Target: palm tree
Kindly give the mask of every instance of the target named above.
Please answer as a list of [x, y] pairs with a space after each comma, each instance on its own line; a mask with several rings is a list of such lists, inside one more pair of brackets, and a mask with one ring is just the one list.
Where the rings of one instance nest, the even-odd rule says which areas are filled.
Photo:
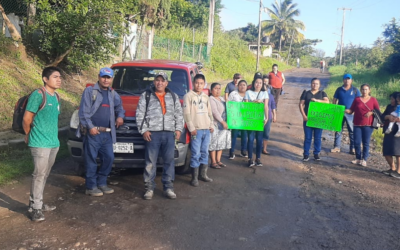
[[275, 0], [275, 4], [272, 4], [272, 9], [266, 7], [266, 10], [272, 20], [266, 20], [262, 22], [262, 32], [266, 35], [273, 35], [271, 36], [279, 38], [279, 53], [281, 50], [282, 44], [282, 40], [293, 37], [295, 42], [299, 42], [304, 39], [304, 35], [298, 30], [305, 30], [305, 26], [303, 22], [298, 20], [293, 19], [295, 16], [299, 16], [300, 12], [297, 8], [296, 10], [297, 5], [291, 0], [287, 0], [279, 1]]

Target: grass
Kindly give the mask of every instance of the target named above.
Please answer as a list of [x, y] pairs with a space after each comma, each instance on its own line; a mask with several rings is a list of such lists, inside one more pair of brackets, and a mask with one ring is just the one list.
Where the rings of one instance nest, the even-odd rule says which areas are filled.
[[[343, 66], [336, 66], [330, 67], [329, 71], [331, 74], [331, 78], [328, 87], [324, 90], [332, 101], [335, 90], [343, 84], [342, 78], [344, 73], [348, 73], [352, 74], [353, 78], [353, 85], [359, 89], [362, 84], [366, 83], [370, 85], [371, 89], [371, 95], [377, 99], [379, 103], [382, 113], [386, 107], [390, 103], [389, 95], [396, 91], [400, 91], [400, 76], [393, 75], [389, 75], [381, 72], [376, 69], [368, 69], [361, 66], [350, 65], [349, 67]], [[374, 130], [372, 137], [376, 142], [377, 150], [381, 149], [383, 138], [382, 129], [377, 129], [379, 130]]]
[[[30, 151], [28, 147], [24, 147], [23, 149], [9, 149], [0, 153], [0, 158], [2, 159], [0, 162], [0, 185], [6, 184], [16, 179], [24, 176], [33, 172], [34, 167], [32, 157]], [[57, 155], [56, 161], [59, 161], [69, 156], [69, 154], [66, 142], [67, 142], [67, 137], [61, 137], [60, 140], [60, 147], [59, 151]]]

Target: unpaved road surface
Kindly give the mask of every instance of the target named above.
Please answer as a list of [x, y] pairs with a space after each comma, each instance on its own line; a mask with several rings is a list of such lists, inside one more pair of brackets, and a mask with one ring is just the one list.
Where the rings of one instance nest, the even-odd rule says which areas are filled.
[[[320, 77], [325, 85], [330, 75], [319, 73], [317, 69], [298, 69], [286, 73], [287, 83], [284, 95], [280, 102], [277, 123], [273, 124], [271, 134], [272, 138], [269, 145], [270, 156], [262, 156], [263, 167], [252, 169], [246, 167], [246, 159], [238, 157], [230, 162], [225, 152], [223, 161], [228, 164], [228, 168], [217, 170], [211, 169], [209, 174], [214, 180], [213, 184], [201, 182], [198, 188], [189, 186], [190, 177], [186, 175], [176, 177], [175, 190], [178, 196], [177, 200], [168, 200], [162, 196], [160, 177], [156, 177], [158, 185], [153, 200], [147, 201], [142, 199], [144, 188], [141, 170], [127, 171], [110, 177], [110, 181], [117, 181], [114, 194], [96, 198], [84, 196], [84, 179], [73, 175], [74, 163], [69, 159], [56, 163], [45, 190], [45, 202], [57, 205], [57, 210], [46, 214], [46, 222], [34, 223], [27, 218], [27, 203], [29, 194], [30, 178], [26, 177], [18, 183], [0, 188], [0, 249], [187, 249], [400, 249], [400, 219], [399, 215], [400, 201], [399, 197], [400, 181], [383, 175], [380, 170], [388, 168], [382, 164], [363, 167], [351, 165], [352, 156], [345, 153], [328, 153], [332, 145], [332, 132], [324, 132], [322, 162], [302, 162], [302, 142], [303, 138], [302, 121], [298, 109], [299, 97], [303, 89], [308, 88], [311, 77]], [[376, 154], [374, 162], [382, 162], [380, 156]]]

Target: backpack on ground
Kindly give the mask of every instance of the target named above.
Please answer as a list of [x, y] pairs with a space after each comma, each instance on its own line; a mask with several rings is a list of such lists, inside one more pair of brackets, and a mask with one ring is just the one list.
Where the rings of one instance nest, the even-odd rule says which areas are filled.
[[[13, 121], [12, 125], [12, 129], [16, 132], [23, 134], [25, 134], [25, 132], [23, 128], [23, 119], [28, 101], [33, 92], [38, 91], [42, 96], [42, 102], [39, 107], [38, 112], [42, 110], [45, 106], [47, 101], [46, 93], [46, 89], [43, 87], [40, 88], [33, 91], [29, 94], [22, 97], [18, 100], [14, 108]], [[58, 102], [60, 101], [59, 95], [55, 92]]]

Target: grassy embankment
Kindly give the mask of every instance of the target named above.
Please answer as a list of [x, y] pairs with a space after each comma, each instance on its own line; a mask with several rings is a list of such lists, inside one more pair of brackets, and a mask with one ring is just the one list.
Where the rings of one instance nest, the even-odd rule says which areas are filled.
[[[371, 86], [371, 95], [377, 99], [383, 112], [385, 108], [389, 103], [389, 95], [396, 91], [400, 91], [400, 76], [393, 76], [381, 73], [375, 69], [368, 69], [358, 66], [352, 65], [347, 67], [345, 66], [336, 66], [330, 67], [329, 72], [331, 73], [331, 77], [330, 82], [328, 86], [325, 90], [331, 100], [333, 99], [333, 96], [336, 89], [343, 84], [342, 78], [344, 73], [348, 73], [352, 74], [353, 78], [353, 85], [359, 89], [362, 84], [366, 83]], [[382, 129], [378, 129], [373, 131], [373, 137], [376, 141], [377, 150], [381, 148], [383, 138]]]

